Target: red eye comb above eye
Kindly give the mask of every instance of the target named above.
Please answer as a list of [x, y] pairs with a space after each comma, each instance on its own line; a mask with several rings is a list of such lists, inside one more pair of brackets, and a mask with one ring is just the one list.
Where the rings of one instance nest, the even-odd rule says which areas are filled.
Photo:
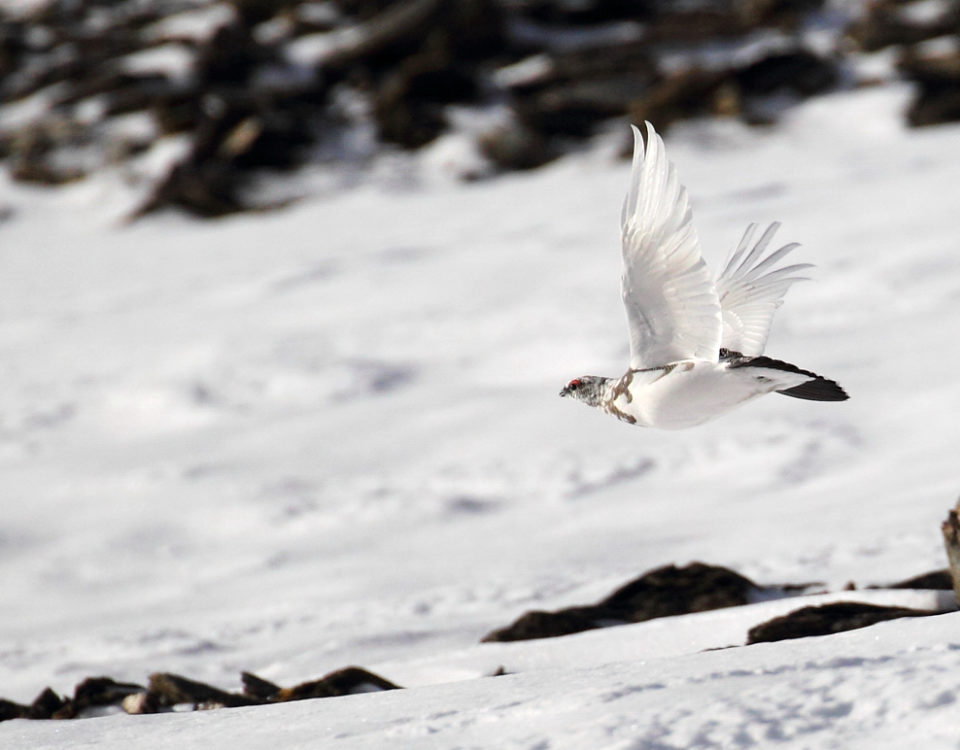
[[567, 385], [570, 387], [575, 387], [581, 385], [582, 381], [579, 379], [575, 379], [570, 381], [571, 382]]

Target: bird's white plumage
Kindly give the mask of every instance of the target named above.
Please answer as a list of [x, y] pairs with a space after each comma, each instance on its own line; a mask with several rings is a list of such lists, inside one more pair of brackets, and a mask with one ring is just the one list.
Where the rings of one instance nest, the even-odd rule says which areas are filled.
[[777, 263], [799, 245], [790, 243], [765, 256], [765, 252], [780, 224], [774, 221], [765, 231], [753, 247], [747, 252], [758, 225], [750, 224], [716, 281], [723, 318], [722, 347], [751, 356], [758, 356], [763, 353], [772, 320], [776, 310], [782, 303], [786, 292], [792, 284], [805, 278], [795, 275], [813, 264], [796, 264], [775, 269]]
[[755, 224], [750, 226], [715, 281], [702, 259], [687, 194], [666, 154], [663, 142], [648, 121], [646, 148], [639, 130], [634, 126], [634, 151], [630, 183], [621, 216], [623, 267], [621, 287], [630, 333], [630, 368], [620, 379], [587, 375], [570, 381], [559, 395], [573, 397], [629, 423], [649, 427], [676, 429], [698, 425], [764, 393], [777, 392], [797, 398], [821, 401], [844, 401], [848, 396], [837, 383], [786, 362], [762, 356], [773, 316], [788, 289], [809, 264], [777, 266], [797, 245], [793, 243], [767, 253], [779, 223], [771, 224], [754, 244]]
[[630, 368], [637, 369], [656, 367], [680, 360], [699, 359], [717, 362], [721, 342], [722, 322], [718, 292], [702, 257], [685, 188], [679, 182], [674, 165], [668, 161], [662, 141], [648, 121], [646, 150], [639, 130], [634, 125], [634, 153], [630, 184], [621, 215], [623, 266], [621, 287], [630, 333]]

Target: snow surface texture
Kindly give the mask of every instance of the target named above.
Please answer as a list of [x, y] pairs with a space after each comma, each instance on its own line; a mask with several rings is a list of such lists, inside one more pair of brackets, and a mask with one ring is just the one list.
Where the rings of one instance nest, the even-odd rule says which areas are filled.
[[[236, 690], [241, 669], [287, 685], [357, 663], [409, 690], [215, 712], [0, 724], [0, 748], [319, 747], [496, 747], [500, 748], [957, 747], [960, 614], [897, 621], [830, 637], [705, 652], [706, 648], [743, 644], [748, 627], [817, 599], [782, 600], [533, 642], [479, 645], [481, 636], [526, 611], [595, 601], [646, 569], [694, 560], [730, 566], [761, 583], [821, 580], [831, 587], [894, 581], [945, 565], [938, 527], [957, 494], [960, 263], [955, 188], [960, 179], [960, 127], [905, 131], [899, 114], [909, 91], [891, 86], [817, 99], [792, 110], [776, 130], [753, 130], [725, 121], [675, 127], [666, 143], [690, 194], [705, 255], [716, 268], [750, 221], [783, 220], [780, 239], [803, 242], [797, 258], [818, 264], [815, 281], [793, 288], [774, 325], [767, 352], [838, 379], [852, 396], [845, 404], [810, 404], [771, 395], [701, 428], [669, 435], [631, 427], [556, 398], [559, 387], [577, 374], [619, 374], [628, 358], [619, 287], [618, 212], [630, 167], [611, 157], [626, 132], [538, 171], [467, 185], [450, 183], [425, 153], [423, 180], [393, 175], [278, 212], [201, 224], [172, 214], [121, 227], [112, 219], [116, 189], [106, 178], [47, 192], [0, 184], [7, 219], [0, 226], [0, 448], [6, 500], [0, 538], [0, 693], [27, 702], [48, 683], [62, 693], [92, 674], [143, 683], [150, 671], [173, 671]], [[863, 600], [934, 607], [932, 592], [857, 592]]]

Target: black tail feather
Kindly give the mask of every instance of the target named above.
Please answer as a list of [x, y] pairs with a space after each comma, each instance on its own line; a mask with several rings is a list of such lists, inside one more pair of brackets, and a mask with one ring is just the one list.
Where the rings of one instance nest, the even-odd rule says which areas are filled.
[[848, 399], [849, 397], [840, 385], [834, 381], [817, 376], [817, 377], [802, 384], [785, 390], [777, 391], [779, 393], [796, 398], [819, 401], [843, 401]]
[[757, 367], [784, 371], [809, 376], [810, 380], [797, 386], [776, 392], [795, 398], [820, 401], [843, 401], [850, 398], [840, 385], [834, 381], [822, 377], [812, 372], [780, 360], [776, 360], [766, 356], [748, 357], [738, 353], [725, 350], [721, 350], [721, 357], [733, 360], [729, 366], [733, 368], [746, 367]]

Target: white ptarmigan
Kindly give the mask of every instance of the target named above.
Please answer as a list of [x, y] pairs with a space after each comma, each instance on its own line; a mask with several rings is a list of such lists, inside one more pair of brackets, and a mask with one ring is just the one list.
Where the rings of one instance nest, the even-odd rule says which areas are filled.
[[756, 224], [751, 224], [715, 281], [702, 258], [686, 191], [653, 126], [648, 121], [646, 151], [639, 129], [633, 126], [634, 150], [630, 183], [621, 214], [623, 266], [621, 288], [630, 334], [630, 366], [621, 378], [585, 376], [571, 380], [559, 395], [573, 397], [629, 423], [649, 427], [677, 429], [704, 423], [761, 394], [776, 392], [796, 398], [823, 401], [843, 401], [849, 397], [837, 383], [783, 361], [762, 356], [772, 319], [790, 285], [804, 278], [796, 275], [811, 264], [776, 265], [798, 245], [792, 242], [767, 255], [766, 251], [780, 223], [772, 223], [753, 245]]

